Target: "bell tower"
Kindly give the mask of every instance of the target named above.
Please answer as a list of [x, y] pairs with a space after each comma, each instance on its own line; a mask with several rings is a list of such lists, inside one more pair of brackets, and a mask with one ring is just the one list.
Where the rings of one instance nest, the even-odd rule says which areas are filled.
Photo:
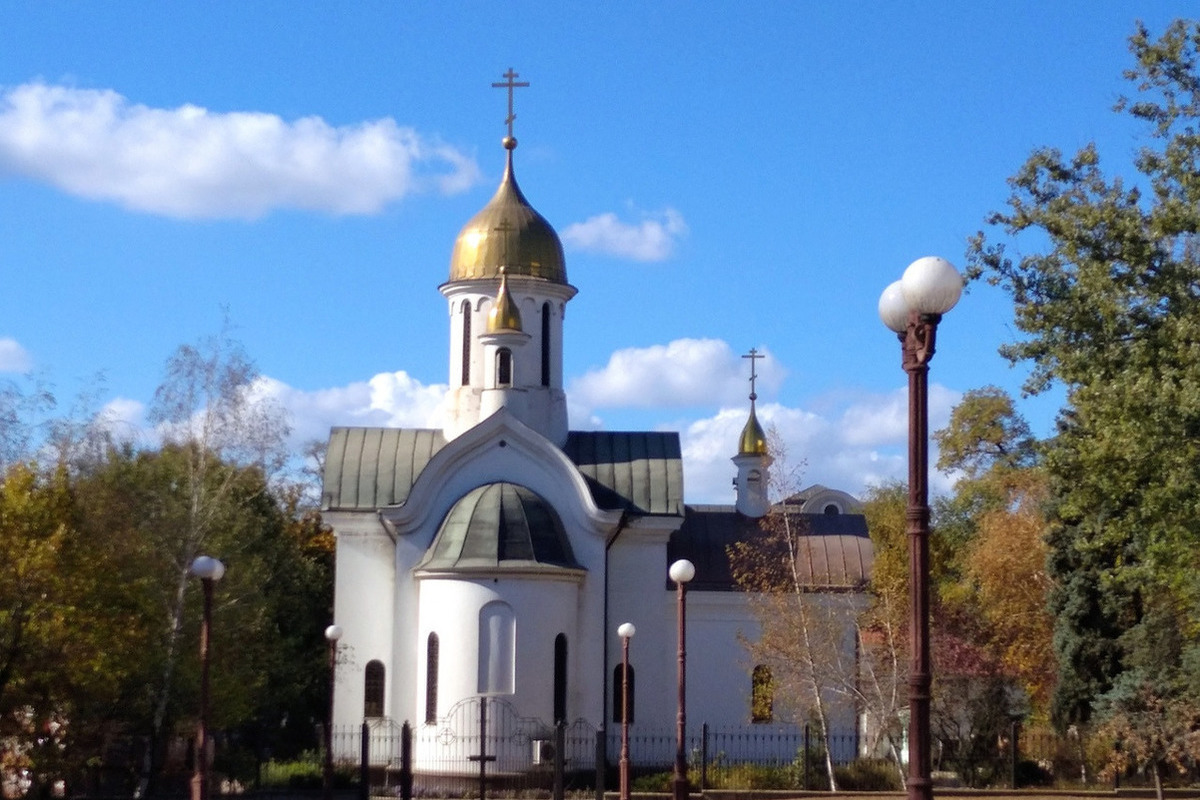
[[561, 447], [567, 440], [568, 424], [562, 365], [564, 305], [577, 293], [567, 282], [561, 239], [547, 221], [529, 204], [516, 182], [513, 163], [517, 141], [513, 134], [513, 90], [530, 84], [514, 81], [519, 75], [509, 68], [504, 82], [492, 86], [508, 90], [507, 134], [502, 141], [507, 156], [504, 174], [496, 194], [460, 231], [452, 252], [449, 280], [438, 288], [449, 303], [450, 331], [449, 393], [444, 433], [447, 439], [455, 438], [502, 407]]

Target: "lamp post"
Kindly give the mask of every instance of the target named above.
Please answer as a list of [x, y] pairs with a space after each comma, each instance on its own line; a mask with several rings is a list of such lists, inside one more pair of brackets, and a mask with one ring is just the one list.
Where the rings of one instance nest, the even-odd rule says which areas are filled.
[[898, 334], [902, 352], [902, 367], [908, 375], [909, 417], [909, 494], [906, 514], [910, 548], [910, 630], [911, 652], [909, 688], [910, 717], [909, 726], [909, 774], [906, 793], [911, 800], [930, 800], [932, 796], [931, 768], [930, 702], [932, 675], [929, 642], [929, 528], [930, 510], [928, 504], [928, 364], [934, 353], [937, 326], [942, 316], [958, 302], [963, 286], [963, 278], [947, 260], [925, 256], [909, 265], [902, 278], [887, 287], [879, 299], [879, 314], [885, 325]]
[[342, 627], [332, 623], [325, 629], [324, 634], [329, 646], [329, 688], [327, 712], [324, 728], [324, 743], [325, 749], [323, 779], [323, 792], [325, 800], [331, 800], [333, 793], [333, 768], [332, 737], [334, 702], [335, 683], [338, 643], [343, 633]]
[[213, 585], [224, 576], [225, 565], [218, 559], [202, 555], [194, 559], [189, 569], [190, 575], [200, 579], [203, 592], [203, 612], [199, 646], [201, 667], [200, 702], [195, 748], [194, 771], [191, 783], [191, 800], [208, 800], [209, 786], [207, 740], [207, 728], [209, 709], [209, 649], [211, 628]]
[[621, 711], [622, 735], [619, 768], [619, 784], [620, 800], [629, 800], [630, 796], [629, 751], [629, 719], [630, 715], [629, 694], [629, 653], [630, 639], [636, 634], [636, 628], [632, 623], [626, 622], [619, 626], [617, 632], [622, 641], [622, 685], [621, 696], [622, 700]]
[[689, 792], [685, 751], [686, 701], [686, 584], [695, 577], [695, 566], [689, 560], [681, 559], [671, 564], [668, 577], [677, 585], [678, 649], [677, 691], [678, 696], [677, 728], [676, 732], [677, 744], [672, 783], [673, 800], [687, 800]]

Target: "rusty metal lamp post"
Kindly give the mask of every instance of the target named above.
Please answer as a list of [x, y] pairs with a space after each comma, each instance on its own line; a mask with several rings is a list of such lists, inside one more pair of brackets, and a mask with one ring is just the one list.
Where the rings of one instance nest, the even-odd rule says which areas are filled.
[[619, 793], [620, 800], [630, 800], [629, 722], [630, 718], [629, 677], [629, 655], [630, 639], [636, 634], [636, 628], [632, 623], [626, 622], [619, 626], [617, 632], [622, 642], [622, 669], [621, 714], [622, 732], [621, 749], [619, 765]]
[[669, 577], [677, 585], [678, 630], [677, 725], [676, 733], [677, 743], [672, 782], [672, 790], [673, 800], [687, 800], [689, 792], [685, 751], [686, 702], [686, 584], [695, 577], [695, 566], [687, 559], [679, 559], [669, 566]]
[[879, 314], [885, 325], [898, 334], [901, 344], [903, 368], [908, 375], [909, 419], [908, 455], [909, 465], [909, 495], [906, 515], [910, 548], [910, 610], [911, 652], [909, 688], [910, 709], [907, 795], [910, 800], [932, 800], [931, 763], [930, 704], [932, 676], [929, 640], [929, 530], [930, 510], [928, 504], [928, 364], [934, 353], [936, 330], [942, 316], [957, 303], [963, 288], [963, 278], [947, 260], [925, 256], [909, 265], [902, 278], [887, 287], [879, 299]]
[[323, 770], [323, 792], [324, 800], [331, 800], [333, 793], [333, 784], [334, 764], [332, 748], [332, 735], [336, 668], [337, 662], [338, 642], [343, 634], [342, 628], [335, 624], [331, 624], [324, 630], [324, 635], [329, 645], [329, 688], [327, 712], [324, 728], [324, 746], [325, 752]]
[[208, 800], [209, 795], [208, 734], [207, 730], [209, 711], [209, 674], [210, 654], [209, 649], [211, 629], [213, 588], [215, 582], [223, 577], [225, 570], [223, 563], [215, 558], [203, 555], [194, 559], [189, 569], [190, 575], [200, 579], [203, 593], [203, 612], [199, 643], [201, 670], [199, 716], [197, 726], [193, 775], [190, 790], [191, 800]]

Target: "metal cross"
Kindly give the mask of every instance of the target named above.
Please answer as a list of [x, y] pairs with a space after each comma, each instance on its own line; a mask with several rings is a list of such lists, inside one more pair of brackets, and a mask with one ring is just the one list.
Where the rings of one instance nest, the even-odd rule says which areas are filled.
[[507, 88], [508, 92], [508, 114], [506, 119], [506, 123], [508, 127], [508, 137], [513, 138], [513, 123], [515, 119], [515, 115], [513, 111], [513, 97], [515, 88], [520, 88], [529, 87], [529, 82], [516, 82], [514, 79], [520, 76], [511, 67], [501, 76], [507, 79], [506, 82], [490, 84], [494, 88]]
[[766, 358], [753, 347], [748, 354], [742, 356], [742, 358], [746, 358], [751, 360], [751, 375], [750, 379], [751, 387], [750, 399], [753, 401], [757, 399], [755, 388], [756, 375], [756, 360]]
[[506, 266], [509, 260], [509, 235], [518, 229], [508, 219], [504, 219], [492, 229], [503, 234], [503, 240], [502, 260]]

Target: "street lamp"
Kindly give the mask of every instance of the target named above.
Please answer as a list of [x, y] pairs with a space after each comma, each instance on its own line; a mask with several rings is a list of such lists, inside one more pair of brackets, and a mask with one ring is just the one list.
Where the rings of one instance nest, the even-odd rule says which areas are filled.
[[910, 547], [910, 624], [912, 648], [909, 687], [910, 716], [909, 729], [909, 777], [907, 787], [909, 800], [932, 800], [931, 767], [930, 702], [932, 676], [929, 642], [929, 528], [930, 510], [928, 504], [928, 364], [934, 353], [937, 326], [942, 316], [957, 303], [963, 288], [963, 278], [948, 261], [937, 257], [923, 257], [909, 265], [902, 278], [886, 287], [879, 300], [879, 314], [885, 325], [898, 334], [902, 351], [902, 366], [908, 375], [909, 391], [909, 492], [907, 518]]
[[327, 714], [324, 727], [324, 740], [325, 750], [323, 784], [323, 791], [325, 800], [331, 800], [333, 793], [333, 767], [332, 736], [335, 683], [338, 643], [343, 633], [342, 627], [332, 623], [324, 630], [324, 635], [329, 645], [329, 690]]
[[626, 622], [619, 626], [617, 632], [622, 641], [622, 703], [621, 707], [622, 741], [619, 765], [620, 777], [620, 800], [630, 800], [629, 749], [629, 653], [630, 639], [636, 634], [636, 628], [632, 623]]
[[672, 782], [673, 800], [687, 800], [689, 792], [685, 754], [686, 696], [686, 649], [685, 645], [686, 617], [686, 584], [695, 577], [695, 566], [689, 560], [680, 559], [671, 564], [668, 577], [677, 585], [678, 649], [677, 693], [678, 691], [677, 736], [677, 745]]
[[207, 728], [209, 709], [209, 647], [211, 627], [213, 586], [225, 573], [225, 565], [216, 558], [202, 555], [193, 560], [189, 571], [192, 576], [200, 579], [203, 592], [203, 613], [199, 644], [201, 667], [200, 704], [195, 749], [194, 771], [191, 786], [191, 800], [208, 800], [209, 786], [207, 740]]

